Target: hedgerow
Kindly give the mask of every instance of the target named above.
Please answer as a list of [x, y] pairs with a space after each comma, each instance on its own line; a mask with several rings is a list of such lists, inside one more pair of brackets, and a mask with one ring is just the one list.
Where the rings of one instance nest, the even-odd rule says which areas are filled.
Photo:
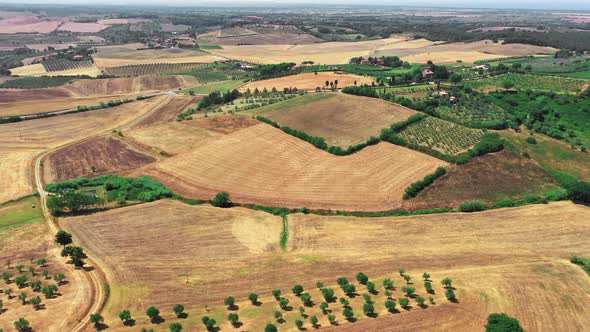
[[341, 91], [344, 93], [356, 95], [363, 96], [378, 98], [378, 94], [376, 90], [368, 86], [364, 85], [365, 86], [352, 86], [344, 87]]
[[471, 201], [473, 202], [465, 202], [461, 204], [459, 210], [462, 212], [475, 212], [487, 210], [485, 204], [475, 201]]
[[413, 183], [406, 189], [403, 198], [405, 200], [415, 197], [419, 193], [424, 189], [431, 184], [438, 178], [446, 174], [447, 170], [443, 167], [438, 167], [434, 173], [426, 176], [424, 179]]
[[586, 258], [582, 257], [572, 256], [570, 260], [573, 263], [579, 265], [590, 275], [590, 258]]

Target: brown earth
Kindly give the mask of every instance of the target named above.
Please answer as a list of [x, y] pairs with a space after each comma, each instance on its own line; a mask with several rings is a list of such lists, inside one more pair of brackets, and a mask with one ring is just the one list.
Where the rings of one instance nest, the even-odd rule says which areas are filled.
[[106, 174], [137, 168], [155, 161], [156, 159], [134, 149], [119, 139], [113, 137], [107, 136], [92, 139], [64, 147], [49, 154], [44, 161], [44, 180], [48, 183], [69, 180], [81, 177], [89, 177]]
[[[112, 296], [104, 313], [114, 331], [125, 330], [116, 316], [123, 309], [141, 312], [153, 305], [161, 309], [167, 325], [177, 320], [168, 309], [177, 303], [185, 304], [188, 320], [179, 320], [188, 330], [201, 328], [200, 317], [207, 315], [216, 318], [223, 330], [230, 329], [223, 301], [229, 295], [236, 297], [243, 329], [261, 330], [278, 307], [270, 292], [280, 288], [295, 310], [283, 313], [287, 322], [279, 325], [280, 330], [295, 331], [294, 320], [299, 318], [297, 308], [302, 302], [289, 292], [293, 285], [300, 284], [311, 294], [315, 304], [306, 308], [307, 315], [317, 315], [322, 327], [330, 327], [327, 318], [318, 308], [321, 296], [315, 286], [317, 280], [334, 289], [338, 298], [343, 296], [335, 281], [341, 275], [353, 280], [357, 272], [364, 271], [377, 285], [378, 294], [372, 295], [378, 314], [376, 319], [364, 317], [361, 309], [362, 297], [349, 299], [358, 321], [351, 325], [342, 318], [340, 303], [330, 304], [339, 326], [332, 329], [367, 331], [378, 329], [389, 330], [394, 326], [405, 331], [473, 331], [483, 329], [488, 313], [504, 312], [518, 319], [527, 331], [582, 330], [590, 323], [590, 309], [583, 305], [590, 300], [589, 278], [583, 270], [567, 261], [570, 255], [590, 256], [590, 246], [586, 240], [590, 234], [586, 221], [590, 216], [590, 208], [563, 202], [467, 214], [461, 213], [406, 217], [364, 218], [294, 214], [288, 216], [288, 248], [283, 253], [279, 246], [281, 223], [278, 217], [241, 208], [217, 209], [207, 206], [191, 206], [167, 200], [73, 218], [67, 218], [60, 221], [94, 256], [104, 258], [100, 265], [106, 269]], [[412, 300], [412, 308], [393, 314], [386, 312], [383, 306], [385, 298], [380, 280], [386, 277], [392, 278], [398, 288], [392, 293], [395, 300], [403, 296], [400, 290], [405, 283], [395, 271], [402, 267], [413, 278], [418, 294], [427, 298], [420, 276], [425, 271], [430, 273], [435, 290], [434, 303], [421, 310]], [[440, 281], [445, 276], [453, 279], [459, 303], [449, 303], [444, 297]], [[245, 299], [250, 292], [259, 293], [261, 306], [254, 306]], [[143, 315], [135, 315], [140, 326], [148, 323]], [[359, 295], [367, 290], [355, 282]], [[175, 251], [168, 250], [169, 243], [174, 243]]]
[[245, 91], [249, 88], [252, 92], [257, 88], [261, 91], [266, 88], [269, 92], [274, 88], [281, 91], [285, 88], [296, 88], [300, 90], [314, 90], [318, 87], [326, 87], [325, 82], [338, 80], [338, 88], [342, 88], [348, 86], [353, 86], [355, 81], [359, 85], [374, 83], [374, 79], [368, 76], [361, 76], [357, 75], [331, 72], [320, 72], [316, 73], [306, 73], [264, 80], [251, 82], [244, 85], [240, 88], [240, 91]]
[[323, 40], [308, 34], [284, 33], [271, 33], [267, 34], [258, 34], [241, 36], [237, 36], [217, 38], [210, 38], [205, 42], [209, 44], [222, 45], [265, 45], [288, 44], [311, 44], [324, 42]]
[[71, 93], [65, 89], [59, 88], [46, 88], [44, 89], [0, 89], [0, 103], [10, 103], [26, 101], [35, 100], [43, 100], [47, 99], [58, 98], [71, 97]]
[[238, 202], [279, 206], [374, 211], [395, 209], [401, 206], [403, 192], [408, 185], [433, 172], [436, 168], [448, 164], [437, 159], [415, 151], [387, 143], [382, 143], [368, 147], [352, 155], [340, 157], [332, 155], [267, 124], [262, 123], [222, 137], [212, 139], [188, 151], [156, 164], [140, 173], [150, 175], [161, 181], [178, 193], [187, 197], [209, 199], [219, 192], [226, 191]]
[[371, 136], [378, 137], [381, 130], [388, 127], [392, 124], [406, 119], [417, 112], [400, 105], [373, 98], [356, 96], [345, 94], [309, 94], [296, 101], [297, 105], [285, 109], [279, 105], [262, 108], [262, 111], [257, 113], [274, 121], [281, 125], [300, 130], [314, 136], [324, 137], [329, 145], [335, 145], [343, 148], [366, 141]]
[[522, 199], [527, 195], [536, 195], [543, 194], [552, 189], [559, 188], [559, 184], [535, 162], [507, 150], [478, 157], [463, 165], [452, 167], [448, 174], [438, 179], [415, 198], [404, 202], [404, 207], [411, 209], [422, 209], [446, 207], [456, 208], [465, 201], [480, 201], [485, 203], [492, 204], [503, 198]]
[[150, 115], [146, 117], [134, 126], [136, 128], [145, 127], [165, 122], [170, 122], [175, 120], [177, 115], [183, 111], [191, 105], [197, 102], [202, 97], [182, 96], [178, 95], [173, 97], [170, 101], [155, 112]]
[[259, 121], [252, 119], [251, 117], [235, 115], [228, 115], [211, 116], [207, 117], [202, 117], [191, 120], [186, 123], [192, 126], [197, 126], [205, 129], [224, 134], [227, 134], [259, 124]]
[[122, 78], [116, 78], [85, 80], [86, 79], [77, 80], [64, 87], [74, 96], [107, 95], [167, 90], [177, 90], [180, 88], [186, 88], [195, 86], [200, 84], [195, 78], [191, 76], [175, 75], [177, 76], [146, 76]]

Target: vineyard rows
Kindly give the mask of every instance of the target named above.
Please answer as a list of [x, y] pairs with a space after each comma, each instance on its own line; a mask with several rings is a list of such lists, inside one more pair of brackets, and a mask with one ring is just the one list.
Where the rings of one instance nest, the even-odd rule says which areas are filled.
[[89, 60], [76, 61], [72, 61], [67, 59], [54, 59], [48, 60], [41, 61], [47, 72], [60, 71], [69, 70], [83, 68], [92, 67], [93, 63]]
[[431, 116], [412, 124], [398, 134], [410, 143], [431, 148], [446, 154], [455, 155], [464, 151], [479, 142], [483, 134], [483, 131], [464, 127], [451, 122], [432, 117]]
[[494, 102], [478, 95], [463, 94], [458, 100], [456, 104], [451, 104], [438, 107], [436, 110], [437, 115], [445, 119], [471, 127], [485, 127], [484, 125], [493, 121], [506, 121], [511, 117], [505, 110], [493, 103]]
[[137, 76], [146, 75], [169, 74], [174, 74], [193, 71], [199, 69], [207, 68], [211, 64], [201, 63], [155, 63], [151, 64], [145, 64], [131, 65], [107, 68], [106, 71], [108, 74], [120, 76]]

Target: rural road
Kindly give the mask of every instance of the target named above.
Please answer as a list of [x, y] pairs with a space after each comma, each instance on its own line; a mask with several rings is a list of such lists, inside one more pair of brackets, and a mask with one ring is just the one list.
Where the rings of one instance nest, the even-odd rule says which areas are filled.
[[[59, 224], [54, 219], [47, 206], [47, 199], [48, 193], [44, 188], [42, 178], [42, 162], [45, 157], [54, 151], [90, 138], [108, 134], [115, 130], [131, 127], [160, 108], [155, 106], [152, 111], [146, 112], [131, 120], [114, 128], [110, 128], [101, 133], [62, 144], [47, 150], [37, 156], [34, 162], [34, 181], [36, 189], [39, 194], [43, 216], [49, 227], [53, 235], [62, 229]], [[80, 316], [78, 324], [68, 331], [79, 332], [86, 329], [90, 322], [87, 318], [90, 313], [100, 313], [106, 305], [107, 297], [104, 286], [107, 282], [104, 272], [95, 261], [89, 256], [86, 263], [94, 268], [85, 272], [67, 265], [70, 269], [72, 273], [79, 273], [89, 280], [92, 293], [90, 299], [82, 299], [81, 302], [92, 302], [91, 306], [88, 311]], [[175, 95], [174, 91], [162, 91], [149, 96], [166, 95]], [[66, 317], [63, 321], [73, 321], [78, 319], [71, 317]]]

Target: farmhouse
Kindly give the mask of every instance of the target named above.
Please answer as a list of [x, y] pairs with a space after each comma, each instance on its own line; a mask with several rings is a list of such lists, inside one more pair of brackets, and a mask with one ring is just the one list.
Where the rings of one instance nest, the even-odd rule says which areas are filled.
[[489, 65], [488, 64], [484, 64], [482, 65], [477, 65], [470, 68], [472, 70], [477, 71], [481, 69], [482, 70], [487, 70], [489, 69]]
[[424, 69], [426, 70], [423, 70], [421, 74], [423, 78], [432, 78], [434, 74], [434, 72], [433, 71], [429, 69]]

